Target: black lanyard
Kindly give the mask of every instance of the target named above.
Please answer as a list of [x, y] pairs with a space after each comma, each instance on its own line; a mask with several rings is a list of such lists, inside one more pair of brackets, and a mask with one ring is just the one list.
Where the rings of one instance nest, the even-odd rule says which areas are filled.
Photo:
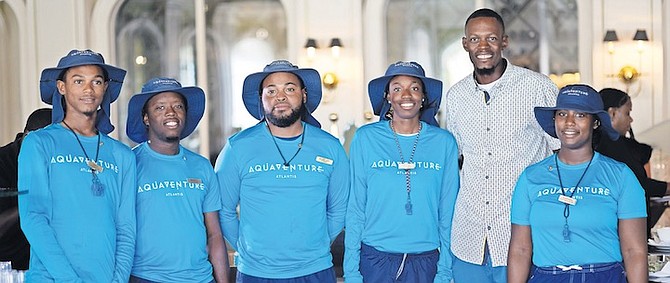
[[[568, 219], [570, 215], [570, 204], [565, 203], [564, 211], [563, 216], [564, 214], [565, 222], [563, 232], [564, 242], [570, 242], [570, 231], [568, 223]], [[592, 155], [585, 169], [582, 174], [577, 183], [574, 187], [569, 197], [572, 199], [579, 185], [584, 177], [590, 166], [593, 159], [593, 155]], [[558, 163], [558, 154], [555, 154], [555, 163], [559, 181], [562, 196], [566, 196], [565, 188], [563, 185]]]

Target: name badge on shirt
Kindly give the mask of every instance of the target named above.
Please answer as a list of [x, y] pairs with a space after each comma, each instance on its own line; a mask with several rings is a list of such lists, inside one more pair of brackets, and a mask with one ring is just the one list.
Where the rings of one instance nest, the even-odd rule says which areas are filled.
[[563, 203], [571, 205], [576, 205], [577, 200], [574, 198], [563, 195], [559, 195], [558, 200]]
[[102, 173], [103, 169], [103, 167], [93, 161], [89, 160], [86, 162], [90, 169], [91, 169], [99, 173]]
[[416, 166], [417, 165], [413, 162], [398, 162], [398, 169], [409, 170], [414, 169]]
[[316, 159], [317, 162], [329, 165], [331, 165], [333, 164], [333, 160], [331, 159], [319, 156], [317, 156]]
[[188, 178], [187, 181], [188, 183], [195, 184], [200, 184], [203, 182], [199, 179], [195, 178]]

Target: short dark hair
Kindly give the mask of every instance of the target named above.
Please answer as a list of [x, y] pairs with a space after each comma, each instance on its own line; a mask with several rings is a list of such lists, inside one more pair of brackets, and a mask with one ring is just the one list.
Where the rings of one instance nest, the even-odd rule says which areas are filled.
[[48, 108], [41, 108], [34, 111], [30, 114], [28, 118], [24, 129], [24, 133], [42, 128], [52, 123], [52, 109]]
[[[56, 80], [65, 81], [66, 77], [66, 74], [72, 67], [70, 67], [65, 69], [60, 72]], [[109, 81], [109, 75], [106, 69], [101, 66], [93, 64], [91, 64], [98, 67], [102, 70], [103, 80], [105, 81]], [[75, 66], [73, 67], [78, 67], [79, 66]]]
[[475, 11], [468, 17], [465, 23], [465, 27], [472, 19], [476, 18], [485, 17], [493, 18], [500, 24], [502, 28], [503, 34], [505, 34], [505, 26], [504, 22], [502, 18], [498, 13], [491, 9], [487, 8], [483, 8]]
[[615, 108], [619, 108], [626, 104], [630, 100], [630, 96], [625, 92], [621, 90], [613, 88], [603, 88], [599, 93], [603, 102], [604, 109], [603, 110], [607, 111], [611, 107]]

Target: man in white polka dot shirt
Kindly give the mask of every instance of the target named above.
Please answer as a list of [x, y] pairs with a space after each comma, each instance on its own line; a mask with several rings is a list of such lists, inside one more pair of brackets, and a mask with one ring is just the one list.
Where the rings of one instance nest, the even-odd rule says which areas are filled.
[[453, 272], [455, 282], [506, 282], [506, 270], [508, 245], [510, 238], [510, 208], [512, 191], [519, 175], [525, 167], [543, 159], [560, 146], [559, 142], [545, 133], [534, 118], [533, 108], [537, 106], [554, 106], [558, 89], [546, 76], [512, 64], [502, 57], [502, 51], [509, 45], [503, 21], [499, 14], [489, 9], [481, 9], [472, 13], [466, 22], [462, 43], [474, 66], [474, 73], [455, 84], [448, 92], [446, 98], [447, 107], [446, 118], [447, 129], [456, 137], [462, 159], [461, 184], [455, 208], [452, 230], [451, 250], [454, 255]]

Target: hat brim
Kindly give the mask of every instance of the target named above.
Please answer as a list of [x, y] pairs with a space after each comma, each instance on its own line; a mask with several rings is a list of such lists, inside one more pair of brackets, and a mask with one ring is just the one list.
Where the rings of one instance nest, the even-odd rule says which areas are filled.
[[166, 92], [173, 92], [181, 94], [186, 101], [187, 109], [184, 129], [181, 131], [180, 139], [187, 137], [195, 130], [204, 114], [205, 108], [205, 95], [203, 90], [198, 87], [183, 87], [172, 89], [164, 89], [135, 94], [131, 98], [129, 102], [127, 118], [126, 131], [127, 136], [136, 143], [141, 143], [148, 140], [147, 131], [144, 121], [143, 109], [148, 100], [158, 94]]
[[[563, 106], [565, 107], [535, 107], [534, 112], [536, 119], [539, 124], [546, 133], [555, 138], [558, 138], [555, 127], [554, 115], [556, 110], [566, 109], [580, 111], [584, 111], [576, 106], [572, 108]], [[601, 110], [593, 112], [585, 111], [585, 113], [596, 115], [600, 121], [600, 127], [602, 127], [603, 131], [608, 137], [611, 140], [617, 140], [620, 136], [618, 132], [613, 128], [611, 124], [611, 120], [608, 113]]]
[[59, 78], [60, 74], [65, 70], [74, 67], [88, 65], [96, 65], [102, 68], [108, 74], [108, 82], [109, 84], [105, 94], [110, 96], [112, 102], [116, 101], [119, 96], [122, 84], [126, 75], [126, 71], [114, 66], [102, 63], [95, 63], [86, 62], [82, 63], [70, 64], [53, 68], [47, 68], [42, 71], [40, 81], [41, 98], [44, 103], [51, 104], [53, 94], [59, 94], [57, 90], [56, 82]]
[[396, 76], [403, 75], [419, 78], [423, 83], [426, 94], [426, 101], [421, 111], [420, 120], [435, 126], [439, 126], [439, 124], [435, 118], [440, 106], [442, 95], [442, 82], [433, 78], [425, 77], [417, 77], [416, 74], [406, 73], [396, 73], [384, 76], [371, 80], [368, 86], [368, 93], [372, 106], [375, 115], [379, 116], [380, 120], [386, 120], [386, 114], [390, 109], [390, 104], [386, 102], [386, 96], [385, 98], [386, 89], [391, 79]]
[[98, 110], [96, 127], [100, 131], [107, 134], [114, 130], [114, 126], [110, 122], [110, 104], [116, 100], [119, 96], [126, 73], [126, 71], [122, 69], [106, 64], [85, 62], [85, 63], [70, 64], [54, 68], [47, 68], [42, 71], [40, 81], [40, 92], [41, 100], [45, 103], [53, 106], [52, 117], [52, 123], [63, 121], [65, 113], [64, 108], [61, 102], [62, 97], [57, 88], [57, 81], [60, 74], [68, 68], [86, 65], [96, 65], [105, 70], [108, 76], [108, 84], [101, 105], [101, 111]]
[[243, 84], [243, 91], [242, 96], [245, 107], [250, 114], [256, 119], [261, 120], [264, 118], [264, 112], [261, 101], [261, 95], [260, 91], [262, 82], [270, 73], [283, 72], [293, 73], [301, 79], [307, 92], [307, 101], [305, 102], [306, 112], [302, 119], [307, 122], [317, 127], [321, 127], [320, 123], [311, 115], [317, 108], [322, 98], [321, 82], [319, 73], [315, 69], [305, 68], [306, 69], [286, 70], [281, 70], [265, 72], [260, 72], [254, 73], [246, 77]]

